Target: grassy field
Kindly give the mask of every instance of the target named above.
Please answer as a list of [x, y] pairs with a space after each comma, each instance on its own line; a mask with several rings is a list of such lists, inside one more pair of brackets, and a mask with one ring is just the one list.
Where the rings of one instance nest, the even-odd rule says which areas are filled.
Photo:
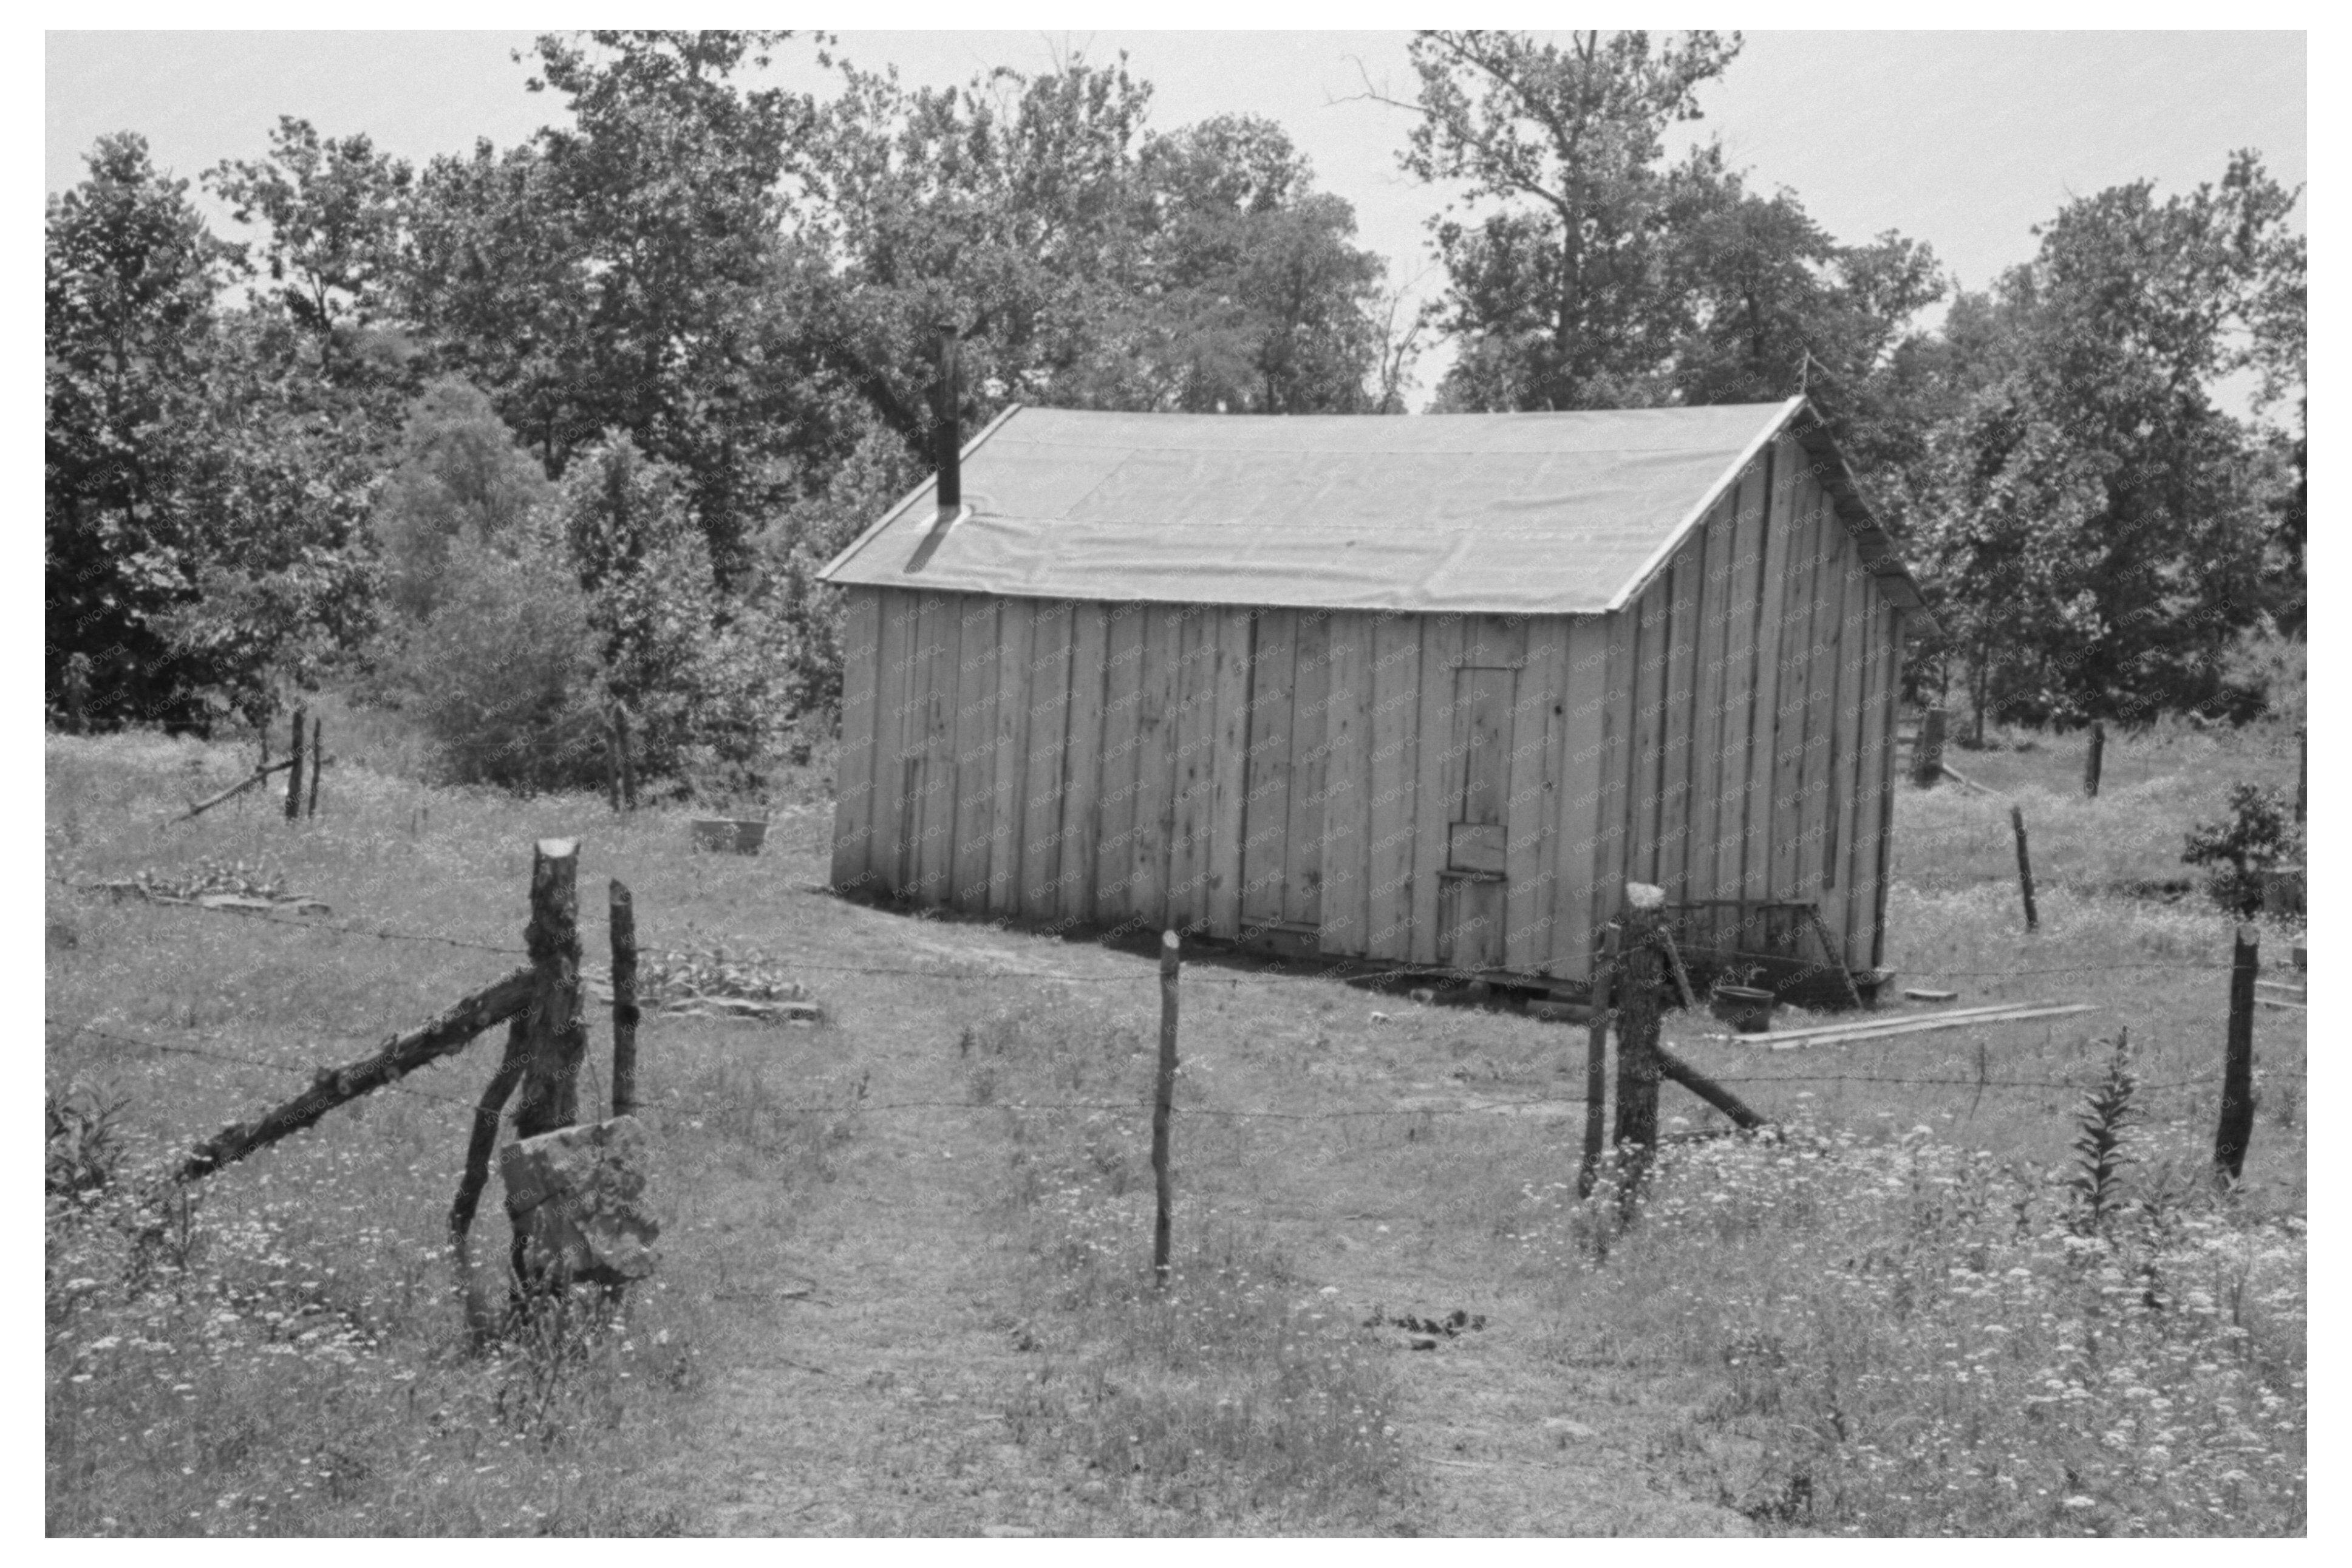
[[[2207, 1192], [2231, 926], [2207, 903], [2117, 891], [2180, 878], [2179, 836], [2241, 777], [2293, 785], [2292, 737], [2182, 733], [2111, 741], [2103, 797], [2080, 801], [2077, 744], [1953, 754], [1999, 795], [1903, 793], [1887, 956], [1904, 978], [1990, 1000], [2090, 1001], [2081, 1016], [1804, 1051], [1755, 1052], [1670, 1014], [1667, 1037], [1783, 1127], [1765, 1139], [1706, 1138], [1722, 1121], [1670, 1086], [1668, 1144], [1636, 1225], [1573, 1197], [1584, 1032], [1504, 1012], [1427, 1005], [1206, 953], [1185, 971], [1175, 1280], [1150, 1289], [1147, 1112], [1158, 989], [1148, 953], [848, 906], [821, 892], [830, 816], [822, 766], [786, 781], [761, 857], [690, 854], [684, 812], [429, 789], [398, 731], [337, 710], [320, 817], [292, 826], [258, 797], [172, 827], [163, 819], [239, 774], [251, 753], [148, 735], [47, 742], [47, 1076], [53, 1100], [103, 1121], [88, 1160], [136, 1172], [506, 972], [520, 946], [532, 838], [581, 837], [585, 944], [603, 954], [603, 878], [629, 882], [647, 949], [711, 951], [804, 984], [828, 1012], [815, 1028], [652, 1016], [640, 1035], [664, 1262], [618, 1321], [562, 1324], [485, 1357], [467, 1355], [441, 1237], [490, 1041], [210, 1180], [184, 1209], [138, 1210], [122, 1182], [50, 1205], [47, 1267], [47, 1518], [51, 1533], [1579, 1534], [2299, 1533], [2305, 1522], [2305, 1045], [2301, 1014], [2263, 1012], [2256, 1028], [2261, 1109], [2243, 1189], [2225, 1203]], [[2077, 1111], [2123, 1029], [2139, 1081], [2121, 1211], [2093, 1226], [2067, 1182]], [[331, 911], [270, 922], [76, 889], [208, 867], [324, 900]], [[2032, 829], [2043, 929], [2022, 932], [2006, 819], [2014, 797]], [[506, 1233], [494, 1200], [477, 1228], [493, 1252]], [[600, 1018], [587, 1081], [609, 1071]]]

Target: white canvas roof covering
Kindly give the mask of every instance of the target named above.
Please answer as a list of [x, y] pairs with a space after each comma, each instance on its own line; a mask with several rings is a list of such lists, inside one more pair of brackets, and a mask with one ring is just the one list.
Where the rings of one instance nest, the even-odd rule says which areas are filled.
[[1918, 598], [1800, 399], [1789, 403], [1622, 411], [1405, 416], [1259, 416], [1104, 413], [1015, 407], [966, 447], [961, 475], [964, 511], [942, 527], [928, 480], [826, 566], [832, 584], [966, 591], [1018, 596], [1503, 614], [1596, 613], [1622, 606], [1768, 441], [1793, 420], [1869, 561], [1903, 604]]

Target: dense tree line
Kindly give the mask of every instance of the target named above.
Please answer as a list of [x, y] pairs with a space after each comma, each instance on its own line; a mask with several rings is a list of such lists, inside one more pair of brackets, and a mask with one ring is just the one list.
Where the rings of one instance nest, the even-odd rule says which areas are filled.
[[[2300, 395], [2304, 254], [2285, 223], [2296, 198], [2241, 153], [2217, 186], [2161, 201], [2143, 184], [2075, 201], [2042, 231], [2041, 254], [1983, 293], [1953, 295], [1927, 247], [1895, 233], [1841, 244], [1787, 191], [1758, 193], [1710, 142], [1670, 162], [1666, 136], [1738, 55], [1738, 37], [1419, 35], [1401, 166], [1463, 193], [1430, 226], [1445, 286], [1416, 318], [1279, 125], [1234, 115], [1162, 132], [1124, 61], [919, 89], [833, 57], [828, 40], [761, 33], [602, 33], [541, 39], [530, 88], [562, 99], [567, 121], [520, 144], [410, 163], [286, 118], [264, 155], [201, 173], [239, 236], [217, 237], [134, 133], [102, 139], [81, 184], [48, 203], [46, 257], [47, 692], [58, 707], [70, 674], [92, 719], [200, 727], [335, 676], [378, 700], [415, 705], [457, 775], [546, 785], [592, 775], [612, 704], [631, 712], [656, 772], [749, 764], [820, 722], [838, 692], [837, 614], [814, 569], [924, 471], [938, 331], [961, 332], [968, 429], [1011, 404], [1243, 413], [1400, 413], [1413, 353], [1438, 339], [1454, 347], [1436, 410], [1570, 408], [1812, 397], [1931, 580], [1947, 635], [1918, 660], [1914, 679], [1965, 690], [2000, 717], [2129, 717], [2224, 696], [2230, 649], [2253, 626], [2300, 631], [2303, 443], [2218, 408], [2217, 384], [2251, 367], [2273, 408]], [[823, 95], [746, 85], [781, 49], [812, 49], [837, 85]]]

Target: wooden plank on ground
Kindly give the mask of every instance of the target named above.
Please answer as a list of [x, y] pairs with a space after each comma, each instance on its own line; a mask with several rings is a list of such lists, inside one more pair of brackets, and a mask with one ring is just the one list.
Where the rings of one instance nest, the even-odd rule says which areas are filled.
[[1103, 752], [1108, 698], [1109, 614], [1106, 604], [1082, 600], [1072, 605], [1071, 654], [1071, 701], [1063, 775], [1064, 795], [1061, 811], [1061, 857], [1057, 877], [1058, 920], [1075, 926], [1094, 922], [1097, 869], [1103, 826], [1102, 797]]
[[1100, 758], [1099, 811], [1102, 827], [1097, 844], [1096, 922], [1107, 926], [1123, 924], [1134, 912], [1131, 891], [1135, 844], [1139, 742], [1142, 695], [1145, 606], [1138, 602], [1108, 606], [1105, 714]]
[[1033, 649], [1025, 678], [1028, 693], [1027, 751], [1021, 803], [1022, 848], [1016, 905], [1023, 919], [1048, 923], [1058, 917], [1062, 808], [1065, 798], [1064, 767], [1072, 680], [1071, 658], [1074, 606], [1066, 600], [1038, 601], [1034, 607]]
[[2096, 1011], [2094, 1004], [2026, 1005], [1971, 1014], [1950, 1013], [1884, 1021], [1876, 1025], [1831, 1031], [1790, 1031], [1725, 1037], [1738, 1044], [1775, 1050], [1859, 1043], [1959, 1028], [2041, 1020]]
[[1423, 624], [1423, 616], [1383, 612], [1372, 616], [1372, 739], [1368, 775], [1370, 780], [1365, 952], [1368, 956], [1390, 960], [1408, 960], [1411, 949]]
[[1284, 919], [1291, 924], [1319, 925], [1323, 858], [1324, 796], [1328, 775], [1327, 723], [1329, 689], [1329, 611], [1299, 611], [1297, 625], [1288, 829], [1284, 848]]
[[1284, 607], [1258, 611], [1251, 697], [1244, 853], [1243, 918], [1245, 927], [1282, 921], [1285, 844], [1289, 831], [1292, 742], [1298, 612]]
[[1243, 838], [1247, 784], [1252, 613], [1241, 606], [1220, 606], [1215, 609], [1214, 752], [1214, 789], [1208, 893], [1209, 929], [1212, 935], [1225, 940], [1237, 940], [1242, 929]]
[[1327, 708], [1323, 853], [1320, 895], [1320, 951], [1335, 954], [1360, 954], [1365, 951], [1370, 831], [1372, 626], [1370, 613], [1345, 612], [1333, 615], [1328, 625], [1328, 696]]
[[1448, 829], [1458, 798], [1446, 795], [1446, 780], [1456, 775], [1457, 763], [1453, 755], [1454, 676], [1465, 642], [1464, 616], [1446, 614], [1423, 617], [1416, 728], [1417, 746], [1415, 798], [1412, 810], [1413, 868], [1410, 910], [1412, 930], [1408, 951], [1411, 962], [1431, 964], [1438, 963], [1439, 930], [1439, 873], [1445, 868]]

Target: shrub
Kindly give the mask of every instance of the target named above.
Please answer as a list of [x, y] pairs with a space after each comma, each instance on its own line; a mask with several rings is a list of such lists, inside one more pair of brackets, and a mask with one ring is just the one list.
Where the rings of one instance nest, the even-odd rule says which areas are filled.
[[604, 778], [604, 730], [587, 597], [553, 547], [527, 537], [512, 553], [464, 535], [449, 543], [447, 589], [433, 613], [417, 627], [403, 655], [403, 677], [415, 692], [414, 710], [436, 748], [438, 771], [447, 782], [529, 790], [597, 787]]
[[2296, 835], [2279, 795], [2270, 788], [2242, 782], [2233, 784], [2229, 799], [2231, 816], [2226, 821], [2200, 823], [2187, 835], [2184, 863], [2210, 868], [2207, 887], [2215, 901], [2242, 918], [2249, 918], [2262, 908], [2263, 892], [2259, 872], [2286, 858], [2295, 845]]

